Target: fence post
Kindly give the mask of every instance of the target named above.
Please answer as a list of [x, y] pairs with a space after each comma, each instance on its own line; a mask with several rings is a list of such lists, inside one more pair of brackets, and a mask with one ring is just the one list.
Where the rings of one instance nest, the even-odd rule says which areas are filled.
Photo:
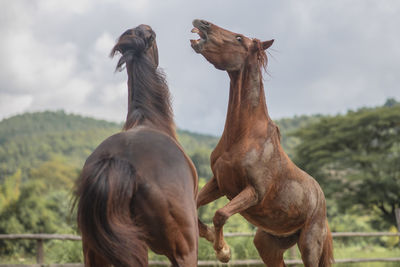
[[[291, 247], [290, 246], [288, 253], [289, 259], [293, 260], [296, 259], [297, 259], [297, 248], [296, 250], [297, 246], [295, 245]], [[296, 266], [298, 265], [293, 265]]]
[[36, 260], [38, 264], [43, 264], [44, 262], [44, 252], [43, 243], [44, 243], [43, 239], [37, 239], [37, 255]]
[[[396, 208], [395, 211], [395, 215], [397, 226], [397, 231], [400, 232], [400, 208]], [[400, 242], [399, 241], [398, 246], [400, 246]], [[399, 238], [400, 240], [400, 237]]]
[[397, 229], [399, 233], [400, 231], [400, 208], [396, 208], [395, 210], [395, 214], [397, 225]]

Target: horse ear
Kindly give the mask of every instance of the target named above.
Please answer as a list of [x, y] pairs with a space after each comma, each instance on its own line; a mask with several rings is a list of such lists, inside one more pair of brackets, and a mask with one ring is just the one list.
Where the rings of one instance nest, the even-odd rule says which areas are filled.
[[152, 47], [153, 53], [153, 60], [156, 67], [158, 67], [159, 64], [158, 51], [157, 45], [154, 39], [153, 43], [154, 42]]
[[136, 29], [136, 33], [137, 35], [145, 40], [147, 47], [147, 48], [151, 47], [156, 38], [156, 34], [155, 33], [149, 25], [141, 24], [134, 29]]
[[149, 45], [152, 45], [156, 38], [156, 35], [154, 31], [152, 30], [151, 29], [149, 36], [147, 36], [147, 40]]
[[262, 42], [262, 48], [265, 50], [272, 46], [272, 45], [274, 41], [274, 39], [271, 40]]

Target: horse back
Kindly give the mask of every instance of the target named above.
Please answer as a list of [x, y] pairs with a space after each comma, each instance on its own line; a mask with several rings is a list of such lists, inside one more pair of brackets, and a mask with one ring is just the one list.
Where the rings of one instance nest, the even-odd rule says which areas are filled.
[[89, 165], [102, 159], [114, 157], [128, 161], [134, 168], [139, 178], [144, 182], [156, 182], [159, 186], [178, 183], [187, 188], [193, 191], [193, 187], [197, 184], [197, 179], [195, 171], [190, 160], [175, 140], [162, 132], [145, 127], [138, 127], [127, 131], [118, 133], [109, 137], [101, 143], [87, 159], [85, 165]]

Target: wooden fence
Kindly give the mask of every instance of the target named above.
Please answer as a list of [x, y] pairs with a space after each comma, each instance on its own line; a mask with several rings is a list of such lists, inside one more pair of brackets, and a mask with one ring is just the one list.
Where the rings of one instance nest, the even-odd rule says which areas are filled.
[[[43, 245], [45, 240], [65, 240], [80, 241], [82, 237], [74, 235], [48, 234], [0, 234], [0, 240], [12, 240], [25, 239], [36, 240], [37, 248], [37, 255], [36, 256], [37, 264], [24, 265], [18, 264], [0, 264], [0, 267], [83, 267], [83, 264], [78, 263], [58, 264], [44, 264], [44, 250]], [[391, 232], [335, 232], [331, 234], [334, 237], [368, 237], [391, 236], [396, 236], [400, 237], [400, 232], [395, 233]], [[220, 263], [216, 261], [199, 261], [197, 266], [225, 266], [254, 265], [262, 265], [263, 261], [256, 259], [250, 259], [248, 260], [238, 260], [232, 261], [227, 264]], [[335, 263], [351, 263], [374, 262], [400, 262], [400, 257], [396, 257], [394, 258], [361, 258], [339, 259], [335, 259]], [[249, 237], [254, 236], [254, 233], [225, 233], [224, 237]], [[170, 266], [170, 262], [160, 261], [150, 261], [148, 265], [152, 266], [156, 265], [159, 266]], [[284, 261], [288, 265], [302, 264], [301, 259], [290, 259]]]

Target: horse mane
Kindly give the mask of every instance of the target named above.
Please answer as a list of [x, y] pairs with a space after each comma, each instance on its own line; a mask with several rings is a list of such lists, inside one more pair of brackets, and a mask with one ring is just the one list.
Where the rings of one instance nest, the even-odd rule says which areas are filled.
[[[150, 51], [150, 48], [155, 40], [149, 40], [145, 38], [143, 31], [139, 28], [127, 31], [121, 35], [111, 52], [110, 56], [113, 57], [118, 51], [121, 55], [116, 67], [116, 71], [122, 71], [125, 64], [128, 75], [128, 111], [125, 123], [123, 129], [126, 130], [149, 121], [155, 126], [164, 130], [171, 135], [175, 137], [175, 126], [173, 120], [173, 115], [169, 90], [164, 73], [158, 68], [154, 61], [158, 59], [158, 53], [156, 48]], [[134, 34], [131, 34], [133, 30]]]
[[268, 59], [267, 55], [265, 51], [262, 47], [262, 44], [260, 40], [256, 38], [254, 38], [253, 41], [254, 42], [257, 55], [258, 66], [260, 67], [260, 70], [265, 70], [263, 71], [267, 72]]
[[[260, 40], [255, 38], [254, 37], [253, 42], [254, 42], [257, 55], [257, 60], [258, 66], [261, 72], [263, 70], [267, 73], [268, 58], [266, 53], [264, 49], [262, 48], [262, 44]], [[272, 131], [271, 134], [276, 136], [279, 143], [280, 143], [281, 139], [281, 135], [279, 126], [268, 116], [268, 123], [270, 123]], [[262, 86], [263, 86], [262, 77], [260, 81], [261, 85]]]

